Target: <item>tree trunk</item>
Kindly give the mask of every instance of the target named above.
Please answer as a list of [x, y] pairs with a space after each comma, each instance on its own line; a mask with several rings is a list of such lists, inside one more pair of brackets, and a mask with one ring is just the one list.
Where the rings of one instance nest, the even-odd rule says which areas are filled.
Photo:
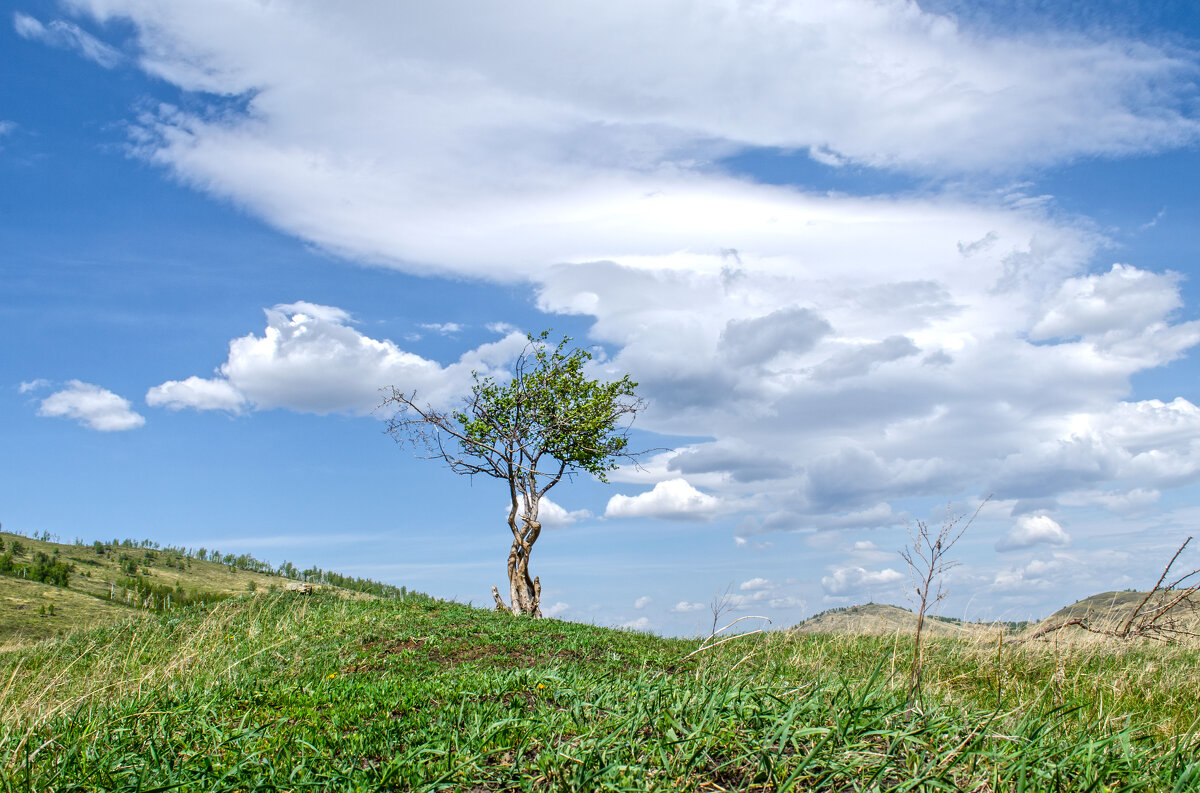
[[504, 604], [497, 587], [493, 587], [493, 594], [498, 610], [508, 610], [514, 615], [542, 616], [540, 605], [541, 587], [539, 578], [531, 576], [529, 570], [530, 555], [534, 544], [540, 534], [541, 525], [537, 520], [537, 497], [524, 499], [525, 508], [521, 516], [519, 529], [517, 521], [517, 501], [515, 496], [509, 516], [509, 524], [513, 539], [506, 566], [509, 585], [509, 605]]

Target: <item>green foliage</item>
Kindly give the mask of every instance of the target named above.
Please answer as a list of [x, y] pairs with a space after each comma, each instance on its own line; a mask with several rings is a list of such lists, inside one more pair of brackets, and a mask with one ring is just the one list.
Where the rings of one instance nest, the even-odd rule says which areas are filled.
[[514, 377], [503, 384], [474, 372], [475, 381], [467, 409], [451, 414], [461, 428], [460, 447], [466, 456], [483, 457], [498, 449], [527, 458], [530, 472], [540, 466], [542, 454], [549, 456], [570, 470], [586, 471], [607, 482], [607, 472], [617, 467], [616, 459], [625, 453], [629, 439], [618, 424], [623, 417], [637, 409], [636, 384], [626, 373], [620, 380], [605, 383], [587, 378], [582, 368], [593, 356], [586, 350], [568, 347], [571, 340], [565, 337], [552, 349], [547, 343], [549, 330], [536, 337], [529, 335], [532, 357], [521, 357]]
[[93, 549], [96, 554], [103, 556], [105, 553], [105, 545], [101, 541], [97, 540], [93, 544]]
[[25, 554], [25, 547], [23, 543], [18, 540], [13, 540], [11, 549], [13, 556], [21, 556]]
[[57, 558], [57, 553], [53, 559], [43, 552], [39, 551], [34, 554], [34, 560], [28, 571], [27, 578], [32, 581], [45, 583], [63, 587], [69, 586], [70, 576], [74, 569], [72, 565]]

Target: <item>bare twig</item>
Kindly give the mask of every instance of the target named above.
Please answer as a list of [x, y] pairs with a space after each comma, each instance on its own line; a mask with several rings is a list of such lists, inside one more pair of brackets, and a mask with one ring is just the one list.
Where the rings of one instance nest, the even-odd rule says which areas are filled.
[[929, 608], [943, 600], [946, 594], [941, 583], [942, 576], [960, 563], [946, 556], [972, 524], [991, 496], [987, 497], [965, 523], [966, 514], [952, 515], [949, 504], [941, 526], [935, 535], [925, 521], [916, 521], [915, 525], [907, 525], [911, 544], [899, 552], [909, 568], [914, 599], [917, 605], [914, 652], [909, 674], [908, 686], [910, 699], [920, 697], [923, 668], [922, 643], [926, 618]]

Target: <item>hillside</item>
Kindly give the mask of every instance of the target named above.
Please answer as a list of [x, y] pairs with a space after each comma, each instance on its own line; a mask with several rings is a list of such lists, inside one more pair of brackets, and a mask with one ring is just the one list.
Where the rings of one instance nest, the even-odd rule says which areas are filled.
[[[17, 643], [38, 640], [86, 627], [142, 616], [147, 613], [199, 602], [210, 603], [249, 592], [266, 592], [286, 586], [291, 578], [276, 574], [271, 566], [247, 556], [214, 556], [222, 561], [198, 558], [199, 552], [208, 557], [211, 552], [158, 547], [149, 541], [136, 542], [129, 540], [89, 544], [65, 544], [0, 531], [0, 563], [7, 556], [12, 569], [0, 576], [0, 649]], [[28, 579], [41, 554], [47, 562], [69, 571], [68, 587]], [[305, 571], [319, 575], [318, 581], [331, 578], [386, 593], [397, 588], [319, 571]]]
[[[1140, 603], [1146, 598], [1147, 592], [1127, 590], [1103, 592], [1078, 601], [1055, 612], [1032, 627], [1033, 632], [1062, 624], [1076, 618], [1086, 618], [1095, 627], [1105, 629], [1116, 628], [1128, 620]], [[1178, 626], [1182, 629], [1200, 633], [1200, 593], [1180, 603], [1172, 612], [1178, 621]], [[1154, 607], [1168, 603], [1173, 596], [1165, 600], [1162, 593], [1152, 596], [1143, 609], [1142, 614], [1152, 613]], [[1082, 629], [1072, 626], [1065, 629], [1067, 635], [1081, 633]]]
[[[888, 604], [872, 603], [825, 611], [795, 626], [791, 630], [800, 633], [861, 635], [867, 636], [903, 635], [915, 633], [916, 615], [908, 609]], [[970, 623], [939, 617], [927, 617], [925, 625], [927, 635], [935, 637], [954, 637], [963, 638], [995, 633], [995, 626], [990, 624]]]
[[1158, 647], [1128, 653], [1064, 655], [1036, 645], [1002, 652], [975, 642], [939, 641], [928, 648], [923, 706], [913, 707], [904, 681], [909, 643], [882, 637], [781, 633], [742, 638], [689, 658], [695, 643], [548, 619], [536, 620], [430, 600], [343, 599], [326, 592], [303, 598], [274, 593], [88, 630], [0, 655], [0, 782], [11, 768], [13, 789], [96, 791], [205, 790], [715, 791], [720, 790], [1192, 790], [1200, 780], [1193, 694], [1196, 651]]

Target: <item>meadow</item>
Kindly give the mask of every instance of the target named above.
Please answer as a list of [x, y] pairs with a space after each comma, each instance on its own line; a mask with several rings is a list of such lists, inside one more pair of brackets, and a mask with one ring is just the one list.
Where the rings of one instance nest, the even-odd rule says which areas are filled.
[[350, 598], [331, 590], [309, 596], [268, 591], [80, 631], [0, 652], [0, 790], [108, 791], [497, 790], [749, 790], [1200, 791], [1199, 648], [1158, 643], [1045, 641], [1014, 645], [982, 637], [929, 639], [921, 697], [910, 698], [906, 683], [911, 637], [778, 632], [745, 637], [696, 654], [697, 642], [546, 619], [533, 620], [415, 596], [402, 599]]

